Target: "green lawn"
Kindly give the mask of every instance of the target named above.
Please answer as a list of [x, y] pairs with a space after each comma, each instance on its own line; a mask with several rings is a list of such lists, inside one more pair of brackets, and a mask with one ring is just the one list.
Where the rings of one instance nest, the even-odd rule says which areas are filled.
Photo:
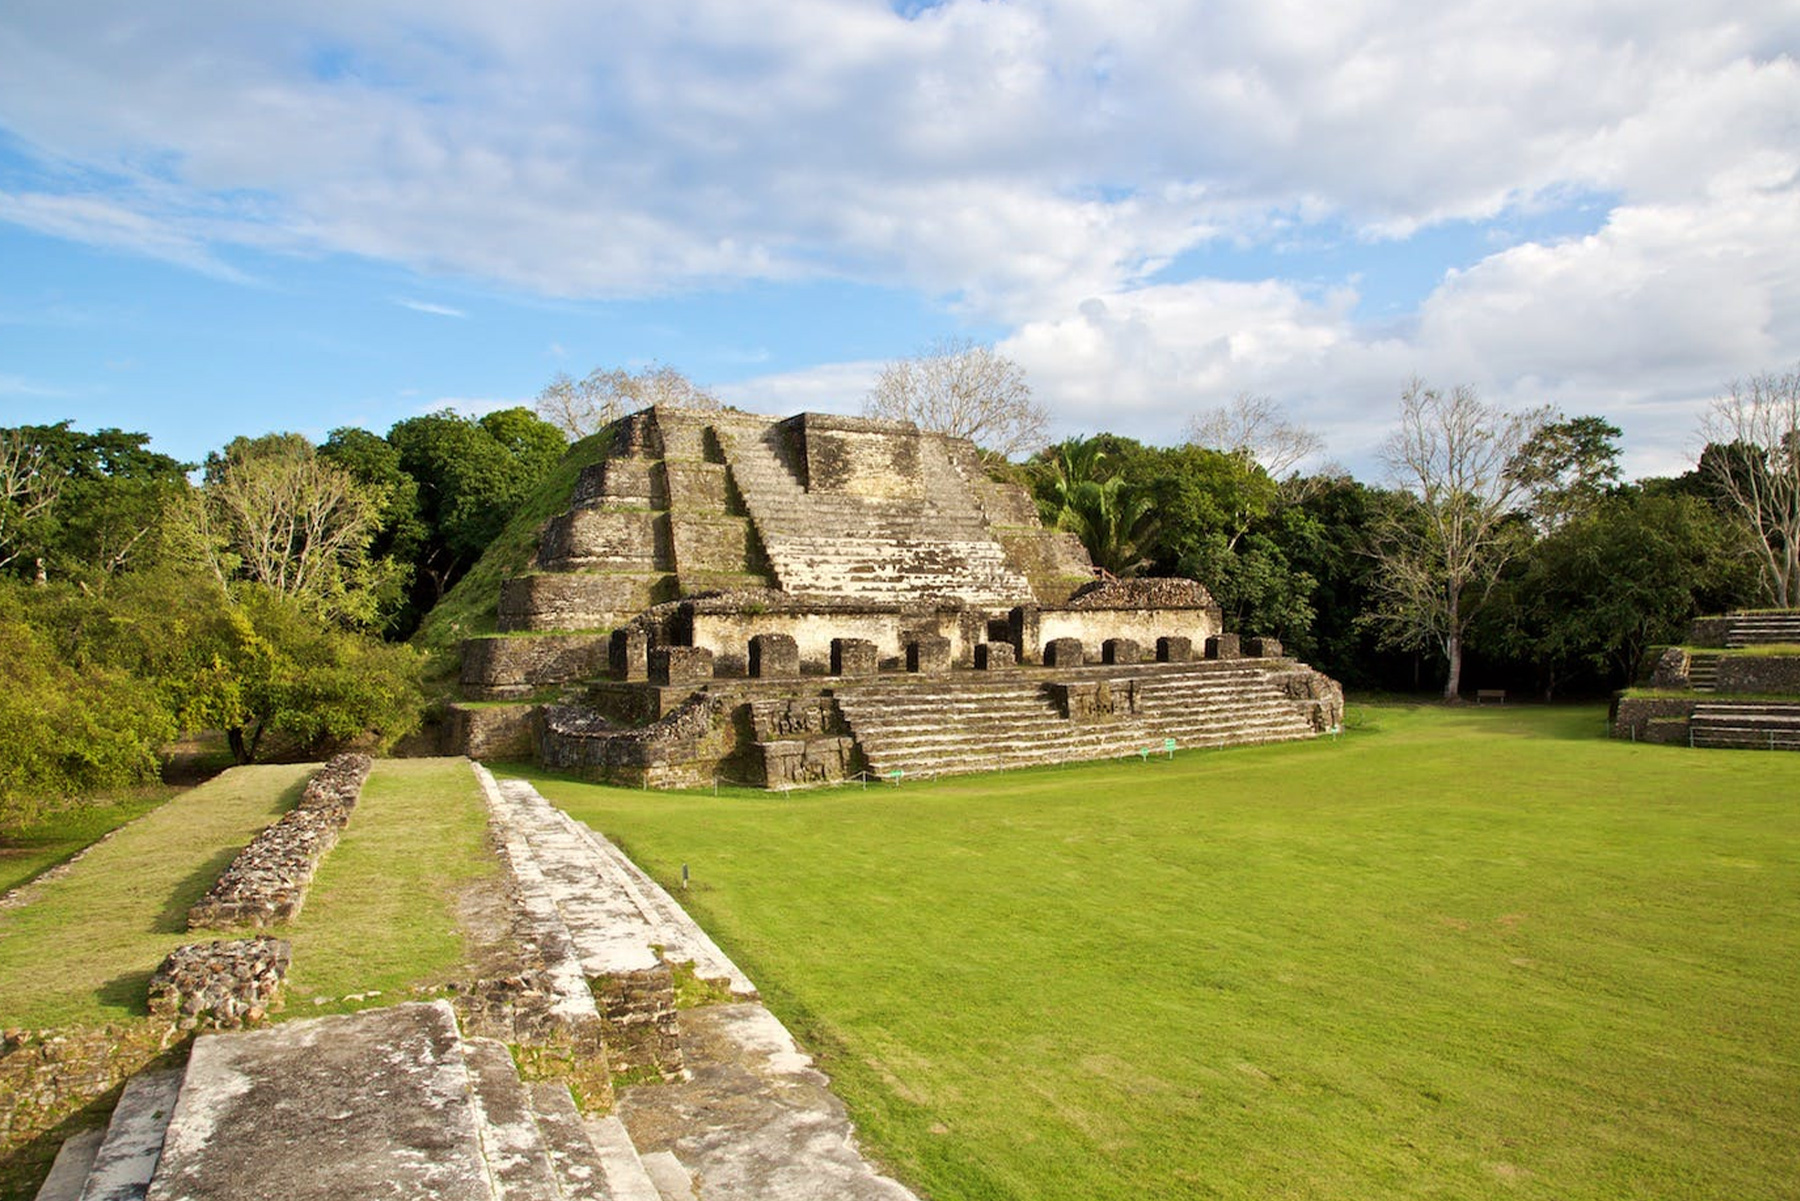
[[60, 863], [108, 833], [166, 802], [176, 790], [158, 785], [119, 796], [80, 802], [60, 808], [21, 828], [0, 832], [0, 895], [24, 883]]
[[1599, 708], [1455, 710], [1382, 706], [1342, 740], [793, 796], [644, 794], [537, 777], [546, 793], [617, 840], [668, 885], [690, 864], [689, 904], [833, 1075], [875, 1149], [932, 1198], [1372, 1197], [1713, 1198], [1800, 1197], [1800, 755], [1651, 748], [1603, 740]]
[[[46, 882], [32, 904], [0, 914], [0, 1025], [38, 1027], [99, 1024], [144, 1016], [148, 977], [168, 951], [181, 943], [231, 935], [187, 932], [186, 912], [253, 836], [291, 806], [317, 764], [236, 768], [148, 813], [87, 855], [64, 879]], [[318, 1012], [310, 998], [329, 995], [336, 1010], [345, 995], [379, 989], [390, 1002], [407, 986], [452, 974], [462, 955], [453, 902], [454, 888], [474, 875], [499, 869], [485, 850], [485, 812], [469, 768], [459, 759], [381, 761], [377, 764], [350, 824], [315, 878], [300, 920], [279, 932], [295, 944], [288, 1017]]]

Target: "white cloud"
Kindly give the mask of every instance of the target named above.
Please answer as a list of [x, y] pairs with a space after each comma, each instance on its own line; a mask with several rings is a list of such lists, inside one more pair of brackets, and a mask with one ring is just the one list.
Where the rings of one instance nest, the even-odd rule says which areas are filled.
[[748, 412], [776, 415], [787, 415], [803, 411], [831, 412], [849, 414], [860, 412], [862, 400], [871, 389], [883, 365], [881, 361], [853, 361], [827, 364], [805, 370], [770, 374], [714, 386], [711, 390], [725, 403]]
[[[59, 237], [132, 250], [230, 277], [229, 249], [359, 255], [551, 297], [633, 297], [736, 281], [836, 277], [945, 297], [975, 324], [1012, 330], [1005, 343], [1070, 428], [1108, 426], [1168, 441], [1188, 413], [1249, 389], [1282, 398], [1354, 464], [1380, 434], [1407, 375], [1476, 383], [1498, 399], [1604, 409], [1661, 466], [1696, 400], [1734, 375], [1800, 359], [1796, 253], [1800, 11], [1789, 0], [1355, 1], [1199, 0], [958, 0], [903, 17], [865, 0], [679, 0], [635, 7], [543, 0], [500, 8], [473, 0], [257, 5], [197, 0], [178, 6], [17, 0], [0, 17], [0, 127], [15, 149], [0, 219]], [[1350, 279], [1209, 279], [1206, 251], [1355, 236], [1415, 254], [1417, 232], [1443, 222], [1554, 210], [1567, 195], [1603, 197], [1611, 212], [1590, 237], [1519, 244], [1451, 270], [1417, 312], [1383, 329], [1364, 324]], [[855, 407], [874, 367], [847, 363], [720, 388], [745, 408]]]
[[468, 315], [465, 311], [445, 305], [396, 297], [393, 302], [401, 307], [424, 314], [463, 319], [467, 319]]

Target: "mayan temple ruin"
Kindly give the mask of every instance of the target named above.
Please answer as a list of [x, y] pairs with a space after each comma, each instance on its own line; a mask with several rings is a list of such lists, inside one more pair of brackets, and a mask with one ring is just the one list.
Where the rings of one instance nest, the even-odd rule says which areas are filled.
[[1075, 536], [1044, 528], [1025, 489], [988, 478], [972, 442], [920, 431], [914, 424], [806, 412], [786, 419], [657, 407], [614, 422], [607, 456], [582, 473], [566, 510], [542, 529], [532, 571], [502, 584], [497, 634], [465, 642], [461, 682], [466, 701], [452, 712], [456, 749], [475, 756], [534, 755], [546, 765], [621, 784], [671, 788], [729, 782], [777, 788], [862, 778], [894, 779], [1314, 736], [1339, 725], [1343, 700], [1336, 682], [1284, 656], [1278, 641], [1223, 631], [1219, 610], [1202, 584], [1182, 579], [1100, 580]]

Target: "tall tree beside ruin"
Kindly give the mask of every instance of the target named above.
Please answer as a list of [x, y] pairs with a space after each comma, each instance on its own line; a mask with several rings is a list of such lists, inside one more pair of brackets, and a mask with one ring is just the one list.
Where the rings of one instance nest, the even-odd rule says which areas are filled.
[[29, 426], [0, 430], [0, 568], [6, 567], [30, 549], [36, 528], [48, 517], [59, 496], [62, 478], [47, 460], [47, 450], [42, 439], [33, 436]]
[[1700, 465], [1720, 501], [1749, 532], [1767, 598], [1783, 609], [1800, 606], [1800, 368], [1782, 374], [1766, 373], [1732, 383], [1725, 395], [1716, 398], [1701, 424], [1702, 433], [1709, 443]]
[[1048, 411], [1034, 401], [1021, 366], [990, 347], [965, 339], [946, 339], [911, 358], [885, 364], [861, 408], [865, 416], [915, 422], [922, 429], [972, 441], [1005, 459], [1043, 447], [1049, 423]]
[[379, 491], [360, 483], [346, 470], [320, 457], [310, 442], [299, 434], [272, 434], [257, 438], [237, 438], [207, 460], [205, 485], [194, 516], [201, 546], [220, 585], [242, 580], [255, 583], [322, 616], [358, 628], [376, 623], [383, 605], [396, 599], [397, 570], [387, 561], [370, 558], [368, 549], [377, 527], [382, 501]]
[[1235, 397], [1231, 404], [1204, 412], [1188, 420], [1187, 439], [1190, 444], [1245, 458], [1261, 466], [1272, 479], [1281, 481], [1296, 477], [1299, 464], [1324, 451], [1324, 439], [1316, 432], [1289, 421], [1278, 404], [1271, 397], [1244, 392]]
[[1482, 402], [1472, 388], [1460, 385], [1445, 393], [1414, 379], [1402, 395], [1399, 424], [1379, 452], [1395, 485], [1411, 495], [1416, 504], [1385, 519], [1374, 533], [1371, 549], [1380, 562], [1376, 610], [1368, 615], [1388, 645], [1438, 648], [1448, 665], [1443, 697], [1454, 700], [1459, 694], [1465, 636], [1472, 620], [1488, 601], [1507, 563], [1530, 544], [1529, 524], [1518, 514], [1528, 488], [1508, 467], [1546, 420], [1547, 410], [1510, 414]]
[[537, 396], [534, 406], [537, 415], [561, 430], [571, 442], [587, 437], [626, 413], [653, 406], [709, 411], [724, 407], [718, 397], [671, 366], [655, 363], [635, 373], [621, 368], [595, 369], [579, 381], [560, 371]]

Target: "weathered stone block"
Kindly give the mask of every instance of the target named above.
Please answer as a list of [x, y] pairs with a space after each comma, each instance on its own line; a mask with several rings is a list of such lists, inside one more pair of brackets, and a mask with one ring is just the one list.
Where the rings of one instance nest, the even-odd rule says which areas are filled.
[[609, 663], [612, 674], [620, 680], [641, 682], [648, 678], [649, 638], [646, 630], [628, 627], [614, 630], [610, 636], [609, 649]]
[[1651, 679], [1651, 686], [1658, 689], [1676, 690], [1690, 688], [1690, 670], [1691, 660], [1688, 652], [1679, 647], [1666, 647], [1657, 659]]
[[1760, 693], [1791, 694], [1800, 693], [1800, 655], [1766, 655], [1734, 653], [1721, 657], [1718, 663], [1715, 688], [1720, 693]]
[[450, 751], [480, 760], [528, 759], [534, 755], [536, 741], [533, 719], [535, 705], [525, 703], [481, 706], [451, 705], [447, 717], [447, 746]]
[[1193, 658], [1193, 647], [1191, 638], [1180, 636], [1162, 636], [1157, 639], [1156, 648], [1156, 662], [1190, 662]]
[[938, 635], [921, 635], [907, 642], [907, 671], [922, 674], [941, 674], [950, 670], [951, 662], [951, 645], [949, 639]]
[[849, 677], [873, 675], [878, 671], [879, 659], [878, 649], [874, 641], [852, 638], [835, 638], [831, 640], [830, 659], [830, 669], [833, 676]]
[[1282, 658], [1284, 648], [1279, 640], [1269, 637], [1253, 637], [1243, 641], [1243, 650], [1246, 656], [1256, 658]]
[[1127, 638], [1114, 638], [1105, 640], [1102, 647], [1102, 663], [1109, 665], [1135, 664], [1142, 661], [1142, 649], [1137, 641]]
[[1221, 634], [1207, 638], [1205, 646], [1205, 657], [1209, 660], [1234, 660], [1242, 657], [1239, 635], [1234, 634]]
[[148, 999], [149, 1012], [182, 1028], [234, 1029], [262, 1020], [272, 1008], [279, 1008], [279, 998], [291, 960], [291, 946], [288, 940], [264, 937], [245, 940], [183, 945], [170, 953], [150, 979]]
[[650, 682], [662, 685], [700, 684], [710, 681], [714, 676], [713, 654], [706, 647], [653, 647], [648, 654], [648, 667]]
[[1139, 712], [1140, 701], [1139, 684], [1136, 680], [1113, 681], [1099, 680], [1082, 682], [1054, 683], [1050, 687], [1051, 696], [1064, 717], [1079, 723], [1106, 721], [1132, 716]]
[[800, 675], [800, 661], [797, 641], [791, 635], [770, 633], [754, 635], [749, 641], [749, 674], [756, 678], [788, 677]]
[[1080, 639], [1072, 638], [1057, 638], [1044, 645], [1043, 662], [1046, 666], [1063, 668], [1081, 666], [1084, 662], [1084, 648]]
[[1037, 663], [1042, 661], [1039, 649], [1042, 644], [1040, 639], [1041, 613], [1037, 605], [1021, 605], [1012, 609], [1009, 614], [1010, 638], [1020, 663]]
[[589, 983], [601, 1015], [608, 1056], [615, 1073], [641, 1076], [653, 1073], [669, 1079], [680, 1073], [683, 1063], [671, 968], [665, 963], [640, 971], [619, 972], [592, 978]]
[[974, 665], [977, 670], [992, 671], [1009, 669], [1016, 666], [1016, 653], [1014, 647], [1007, 643], [985, 642], [975, 646]]

